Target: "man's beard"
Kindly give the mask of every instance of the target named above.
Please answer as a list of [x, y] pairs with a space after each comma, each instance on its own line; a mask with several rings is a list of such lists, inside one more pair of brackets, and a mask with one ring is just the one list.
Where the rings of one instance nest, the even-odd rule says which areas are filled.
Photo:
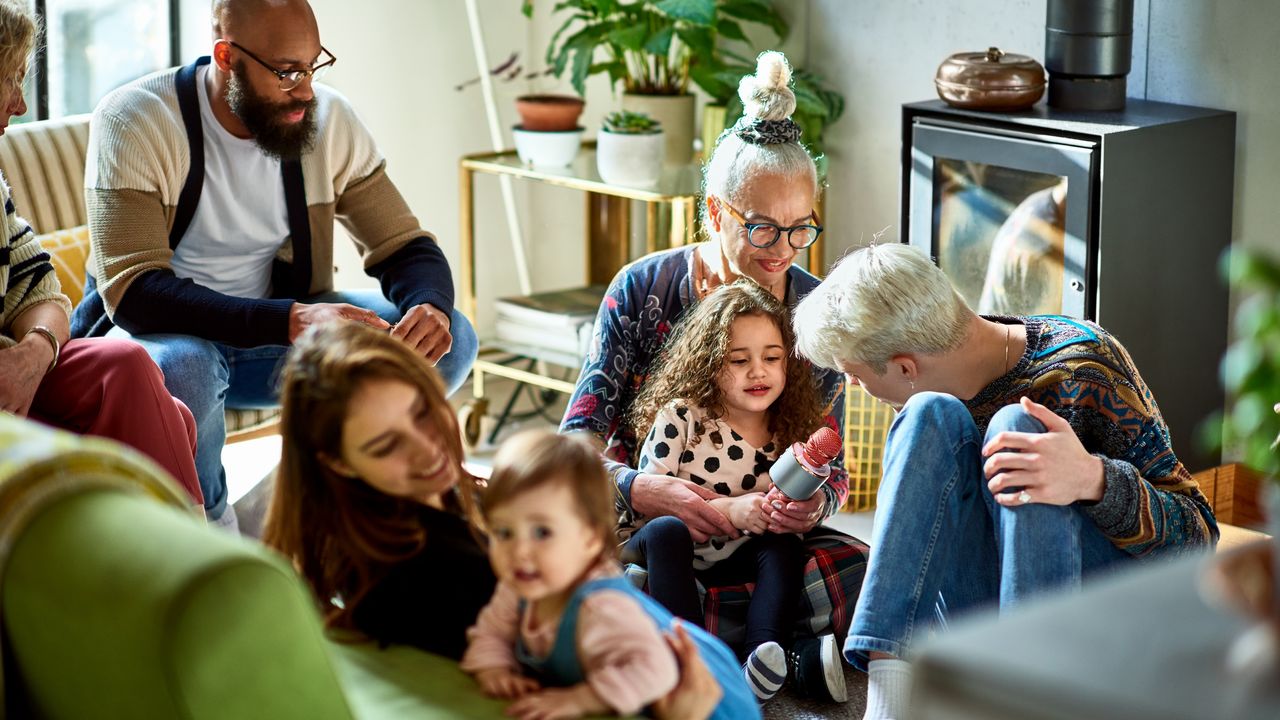
[[[242, 60], [234, 65], [228, 81], [227, 99], [232, 111], [244, 124], [251, 134], [256, 145], [268, 155], [282, 159], [296, 159], [313, 147], [316, 131], [315, 112], [316, 100], [302, 101], [291, 100], [279, 103], [273, 102], [257, 94], [245, 78], [245, 66]], [[304, 109], [305, 114], [302, 120], [292, 124], [284, 122], [283, 116]]]

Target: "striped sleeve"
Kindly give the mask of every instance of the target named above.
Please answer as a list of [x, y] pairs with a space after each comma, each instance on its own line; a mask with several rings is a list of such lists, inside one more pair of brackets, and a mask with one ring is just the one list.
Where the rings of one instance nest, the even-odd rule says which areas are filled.
[[0, 310], [0, 332], [8, 332], [14, 319], [33, 306], [46, 302], [55, 302], [69, 315], [71, 308], [68, 298], [62, 294], [50, 257], [41, 247], [31, 226], [18, 215], [7, 188], [0, 177], [0, 195], [4, 203], [3, 245], [0, 249], [0, 288], [3, 292], [3, 306]]

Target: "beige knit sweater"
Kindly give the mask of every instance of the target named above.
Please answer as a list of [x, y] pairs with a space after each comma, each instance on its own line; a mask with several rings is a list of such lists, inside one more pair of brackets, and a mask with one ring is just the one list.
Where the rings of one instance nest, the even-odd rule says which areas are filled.
[[[88, 265], [111, 318], [130, 284], [141, 274], [154, 269], [170, 269], [172, 253], [167, 239], [190, 164], [190, 152], [174, 83], [176, 68], [144, 77], [109, 94], [96, 109], [91, 123], [85, 184], [92, 247]], [[343, 96], [322, 84], [315, 87], [318, 132], [314, 148], [301, 159], [311, 232], [312, 275], [309, 291], [312, 295], [333, 289], [333, 233], [335, 216], [353, 237], [366, 269], [386, 258], [415, 238], [435, 238], [424, 231], [385, 172], [385, 164], [370, 134]], [[278, 256], [289, 261], [293, 250], [287, 241]]]

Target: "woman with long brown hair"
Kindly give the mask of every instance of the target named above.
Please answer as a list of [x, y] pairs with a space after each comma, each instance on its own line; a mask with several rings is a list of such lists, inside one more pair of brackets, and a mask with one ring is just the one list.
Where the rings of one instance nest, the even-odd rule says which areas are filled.
[[[282, 459], [264, 533], [264, 542], [290, 558], [315, 592], [329, 627], [352, 630], [385, 644], [404, 643], [457, 659], [465, 649], [465, 631], [493, 593], [495, 581], [473, 520], [477, 481], [462, 468], [463, 452], [456, 420], [436, 372], [409, 347], [359, 323], [339, 323], [312, 328], [298, 340], [285, 362], [282, 379]], [[448, 591], [441, 591], [440, 580], [448, 578]]]
[[[496, 584], [476, 509], [480, 483], [463, 468], [463, 451], [456, 419], [435, 369], [409, 347], [386, 333], [352, 321], [312, 327], [297, 340], [286, 358], [281, 383], [283, 454], [264, 532], [264, 542], [290, 559], [315, 593], [328, 627], [387, 644], [407, 644], [457, 660], [466, 649], [466, 632], [493, 594]], [[723, 692], [688, 635], [679, 629], [667, 638], [681, 665], [680, 684], [654, 705], [659, 718], [704, 718], [714, 709]]]

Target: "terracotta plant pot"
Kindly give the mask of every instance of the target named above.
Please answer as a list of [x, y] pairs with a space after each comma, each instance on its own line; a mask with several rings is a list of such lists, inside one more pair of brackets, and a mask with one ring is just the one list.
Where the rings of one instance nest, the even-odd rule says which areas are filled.
[[516, 98], [516, 108], [521, 118], [521, 129], [531, 131], [544, 131], [561, 132], [574, 130], [578, 125], [578, 119], [582, 112], [584, 104], [583, 98], [567, 95], [527, 95]]

